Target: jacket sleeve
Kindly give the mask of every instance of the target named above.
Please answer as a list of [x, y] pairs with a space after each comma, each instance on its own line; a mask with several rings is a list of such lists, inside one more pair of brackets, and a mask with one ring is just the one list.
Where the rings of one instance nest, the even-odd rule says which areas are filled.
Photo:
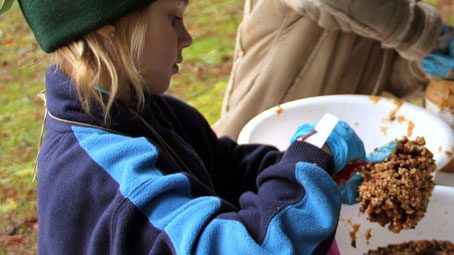
[[428, 83], [428, 79], [422, 69], [422, 65], [421, 61], [411, 60], [406, 59], [402, 57], [398, 56], [394, 63], [393, 68], [388, 85], [385, 90], [400, 98], [405, 98], [410, 100], [414, 97], [418, 97], [424, 92], [425, 88]]
[[258, 174], [268, 167], [279, 162], [282, 156], [282, 152], [271, 146], [259, 145], [239, 145], [228, 137], [223, 137], [212, 141], [213, 153], [211, 157], [209, 170], [214, 184], [219, 195], [229, 201], [234, 205], [238, 205], [240, 195], [247, 191], [257, 191], [256, 180]]
[[[81, 127], [75, 132], [79, 143], [89, 156], [117, 182], [122, 195], [144, 214], [153, 228], [162, 233], [154, 240], [153, 247], [170, 246], [172, 251], [177, 254], [323, 254], [327, 252], [333, 239], [339, 217], [341, 201], [338, 189], [331, 177], [324, 169], [326, 160], [314, 161], [311, 155], [320, 151], [303, 142], [297, 142], [291, 145], [279, 162], [264, 169], [257, 177], [257, 192], [246, 192], [241, 196], [239, 209], [215, 195], [201, 195], [200, 183], [188, 173], [165, 174], [163, 170], [156, 167], [158, 151], [147, 139], [127, 137], [88, 127]], [[127, 223], [120, 214], [112, 225]]]
[[[257, 191], [256, 179], [259, 173], [268, 167], [279, 162], [284, 154], [275, 147], [261, 144], [248, 144], [240, 145], [226, 136], [218, 138], [204, 117], [195, 109], [186, 105], [174, 104], [173, 107], [185, 107], [178, 112], [186, 112], [188, 113], [179, 117], [188, 132], [189, 142], [193, 147], [206, 166], [215, 187], [217, 194], [234, 205], [238, 205], [240, 195], [247, 191]], [[332, 171], [333, 165], [332, 161], [330, 157], [326, 157], [323, 151], [317, 149], [307, 151], [312, 153], [307, 156], [312, 158], [320, 156], [327, 171]]]
[[319, 25], [327, 29], [340, 29], [346, 32], [352, 32], [365, 37], [381, 41], [384, 48], [394, 48], [404, 57], [408, 59], [418, 59], [423, 57], [429, 53], [435, 44], [442, 27], [442, 20], [437, 10], [428, 4], [414, 0], [347, 0], [343, 1], [333, 0], [281, 0], [291, 8], [300, 13], [308, 16], [317, 21]]

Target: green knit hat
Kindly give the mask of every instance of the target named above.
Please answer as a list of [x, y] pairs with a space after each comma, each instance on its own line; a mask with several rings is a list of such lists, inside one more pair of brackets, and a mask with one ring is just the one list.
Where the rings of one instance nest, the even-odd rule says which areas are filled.
[[113, 22], [121, 17], [139, 9], [144, 8], [156, 0], [19, 0], [19, 4], [26, 19], [42, 49], [46, 52], [51, 52], [64, 45], [70, 42], [81, 38], [86, 34]]

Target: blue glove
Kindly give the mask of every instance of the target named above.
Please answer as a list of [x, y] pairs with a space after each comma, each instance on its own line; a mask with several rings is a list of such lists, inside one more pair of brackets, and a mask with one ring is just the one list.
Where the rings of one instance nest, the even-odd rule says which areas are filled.
[[[339, 121], [332, 132], [328, 138], [326, 142], [333, 156], [335, 170], [334, 174], [341, 170], [346, 166], [348, 162], [353, 161], [365, 161], [365, 154], [364, 145], [360, 138], [356, 134], [353, 130], [347, 123], [343, 121]], [[299, 127], [291, 139], [292, 144], [298, 137], [304, 136], [308, 134], [313, 130], [315, 125], [311, 123], [303, 125]]]
[[315, 123], [307, 123], [298, 127], [296, 131], [292, 137], [290, 141], [291, 144], [297, 140], [300, 137], [306, 136], [308, 134], [315, 128]]
[[442, 33], [439, 39], [438, 45], [436, 49], [430, 53], [427, 57], [423, 59], [423, 71], [431, 77], [439, 78], [449, 80], [453, 80], [454, 76], [452, 72], [454, 69], [454, 30], [445, 25], [442, 30]]
[[363, 180], [359, 172], [356, 172], [349, 180], [341, 182], [339, 186], [340, 194], [341, 192], [342, 202], [343, 204], [347, 204], [351, 205], [357, 203], [357, 199], [359, 196], [359, 187], [361, 184]]
[[[342, 198], [342, 203], [347, 204], [354, 204], [358, 202], [357, 199], [359, 195], [359, 187], [363, 180], [359, 172], [357, 172], [346, 181], [342, 181], [339, 186]], [[372, 152], [367, 156], [366, 161], [374, 163], [382, 162], [387, 160], [392, 152], [394, 152], [397, 148], [397, 140], [394, 140], [378, 148]]]
[[391, 153], [397, 150], [397, 140], [394, 140], [378, 148], [372, 152], [367, 155], [366, 161], [370, 162], [375, 163], [386, 161], [389, 157]]

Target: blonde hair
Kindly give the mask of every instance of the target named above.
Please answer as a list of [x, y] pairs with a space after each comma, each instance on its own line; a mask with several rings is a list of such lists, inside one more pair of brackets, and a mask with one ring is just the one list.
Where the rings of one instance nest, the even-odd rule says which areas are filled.
[[[115, 39], [106, 41], [95, 31], [86, 35], [81, 39], [70, 43], [57, 49], [52, 55], [52, 61], [57, 67], [65, 72], [73, 81], [77, 89], [78, 96], [83, 108], [86, 112], [90, 112], [91, 108], [91, 102], [93, 98], [101, 106], [104, 116], [104, 120], [107, 125], [109, 118], [109, 110], [117, 97], [120, 90], [126, 89], [129, 93], [130, 98], [135, 98], [137, 110], [143, 107], [144, 103], [144, 85], [139, 64], [139, 58], [144, 46], [147, 24], [144, 15], [146, 10], [142, 10], [121, 18], [115, 22]], [[101, 93], [103, 89], [107, 89], [109, 96], [106, 103]]]

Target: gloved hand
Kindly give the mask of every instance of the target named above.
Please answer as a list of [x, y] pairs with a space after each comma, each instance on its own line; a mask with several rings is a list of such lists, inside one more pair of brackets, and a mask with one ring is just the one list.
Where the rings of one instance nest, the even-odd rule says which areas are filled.
[[[332, 132], [328, 138], [326, 142], [332, 154], [334, 162], [335, 170], [334, 174], [341, 170], [346, 166], [348, 162], [353, 161], [365, 161], [365, 152], [364, 145], [362, 141], [356, 134], [352, 128], [344, 121], [339, 121]], [[305, 136], [314, 130], [315, 125], [311, 123], [305, 124], [299, 127], [291, 139], [291, 144], [300, 137]]]
[[447, 26], [443, 26], [442, 33], [439, 38], [437, 48], [431, 52], [428, 56], [423, 59], [423, 70], [432, 78], [436, 78], [450, 80], [454, 80], [454, 29]]
[[[363, 180], [359, 172], [355, 172], [348, 180], [342, 180], [339, 185], [340, 190], [342, 198], [342, 203], [347, 204], [354, 204], [358, 202], [357, 199], [359, 195], [359, 187]], [[367, 155], [366, 160], [368, 162], [376, 163], [386, 161], [389, 157], [391, 153], [397, 150], [397, 140], [394, 140], [378, 148], [372, 152]]]
[[363, 180], [359, 172], [355, 172], [348, 180], [340, 182], [339, 188], [341, 195], [343, 204], [348, 204], [350, 205], [354, 204], [358, 202], [359, 192], [359, 187], [361, 184]]
[[366, 161], [370, 162], [375, 163], [386, 161], [389, 157], [391, 153], [397, 150], [397, 140], [394, 140], [378, 148], [372, 152], [367, 155], [366, 160]]
[[314, 123], [307, 123], [298, 127], [296, 131], [292, 137], [290, 141], [290, 143], [291, 143], [295, 142], [298, 138], [303, 137], [307, 135], [314, 130], [316, 124]]

